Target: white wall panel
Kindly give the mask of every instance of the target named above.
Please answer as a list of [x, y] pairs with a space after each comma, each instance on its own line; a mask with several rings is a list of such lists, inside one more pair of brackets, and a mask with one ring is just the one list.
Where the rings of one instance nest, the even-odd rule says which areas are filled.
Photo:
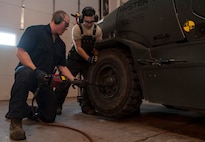
[[0, 27], [3, 28], [12, 28], [19, 29], [20, 25], [20, 3], [11, 4], [9, 3], [0, 1]]
[[32, 25], [47, 24], [49, 23], [52, 17], [53, 9], [53, 2], [50, 0], [25, 0], [24, 7], [25, 5], [25, 13], [24, 11], [25, 15], [24, 20], [25, 24], [25, 28]]
[[25, 0], [25, 6], [27, 9], [31, 9], [35, 11], [40, 11], [38, 12], [52, 14], [53, 12], [53, 0]]
[[21, 2], [23, 1], [19, 0], [0, 0], [1, 5], [3, 3], [5, 3], [9, 5], [21, 5]]
[[[8, 100], [6, 99], [10, 98], [10, 91], [11, 85], [13, 82], [13, 77], [14, 79], [13, 73], [14, 75], [14, 69], [18, 61], [17, 62], [16, 53], [16, 47], [0, 45], [0, 67], [1, 65], [0, 74], [0, 92], [1, 90], [0, 96], [0, 100]], [[0, 0], [0, 20], [1, 18], [0, 25], [0, 32], [4, 32], [13, 33], [19, 36], [21, 35], [20, 26], [20, 11], [21, 1], [19, 0]], [[17, 39], [18, 41], [18, 36]]]
[[50, 24], [48, 23], [50, 22], [52, 17], [52, 13], [43, 13], [39, 11], [36, 11], [32, 9], [27, 9], [26, 7], [25, 12], [25, 22], [24, 20], [25, 24], [25, 28], [32, 25], [37, 25], [41, 24], [39, 25], [44, 24], [42, 25], [46, 24]]
[[27, 27], [31, 25], [48, 24], [50, 21], [52, 17], [53, 9], [53, 2], [50, 0], [25, 0], [25, 27]]

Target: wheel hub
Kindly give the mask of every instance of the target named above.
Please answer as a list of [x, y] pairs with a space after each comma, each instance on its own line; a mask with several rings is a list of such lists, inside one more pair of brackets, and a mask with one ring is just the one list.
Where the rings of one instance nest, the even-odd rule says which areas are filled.
[[114, 84], [114, 79], [111, 77], [109, 77], [105, 79], [105, 86], [107, 86], [112, 87]]

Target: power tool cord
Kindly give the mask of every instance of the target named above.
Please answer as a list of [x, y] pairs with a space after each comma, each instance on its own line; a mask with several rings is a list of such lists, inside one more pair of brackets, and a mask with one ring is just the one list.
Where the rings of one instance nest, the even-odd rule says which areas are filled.
[[[36, 119], [42, 124], [48, 126], [58, 127], [72, 130], [77, 132], [85, 136], [90, 142], [95, 142], [93, 140], [89, 135], [82, 131], [72, 127], [68, 126], [58, 123], [46, 123], [42, 121], [38, 118]], [[33, 116], [37, 115], [35, 113], [34, 106], [34, 102], [39, 91], [41, 87], [40, 85], [35, 92], [33, 97], [32, 100], [32, 106], [31, 104], [32, 108]]]

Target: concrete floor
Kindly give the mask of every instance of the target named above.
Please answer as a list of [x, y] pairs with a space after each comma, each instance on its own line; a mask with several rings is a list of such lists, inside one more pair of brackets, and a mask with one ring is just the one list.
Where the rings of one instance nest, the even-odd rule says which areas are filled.
[[[133, 116], [128, 118], [120, 119], [113, 119], [95, 115], [95, 116], [88, 115], [81, 113], [80, 108], [75, 98], [68, 98], [65, 103], [63, 113], [61, 116], [57, 116], [56, 121], [58, 124], [71, 127], [81, 131], [85, 133], [95, 142], [205, 142], [205, 114], [200, 113], [169, 109], [163, 106], [155, 104], [144, 102], [141, 107], [141, 116]], [[26, 133], [27, 139], [22, 141], [23, 142], [89, 142], [91, 141], [86, 136], [79, 132], [71, 129], [59, 127], [49, 126], [31, 120], [25, 119], [23, 122], [23, 126]], [[0, 142], [12, 142], [9, 137], [9, 126], [10, 122], [4, 118], [6, 112], [8, 107], [8, 101], [0, 101], [0, 121], [1, 119], [0, 128]]]

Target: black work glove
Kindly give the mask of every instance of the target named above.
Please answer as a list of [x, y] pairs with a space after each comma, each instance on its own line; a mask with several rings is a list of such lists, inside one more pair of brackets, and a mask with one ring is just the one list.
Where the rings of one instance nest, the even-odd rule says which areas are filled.
[[49, 78], [47, 74], [45, 72], [38, 69], [36, 69], [35, 68], [34, 73], [37, 79], [38, 84], [40, 85], [41, 84], [42, 85], [47, 83]]
[[96, 63], [98, 60], [98, 56], [92, 56], [88, 58], [88, 62], [91, 63]]
[[74, 81], [70, 81], [70, 83], [77, 86], [81, 88], [83, 88], [87, 87], [88, 83], [88, 81], [86, 80], [82, 80], [74, 79]]

